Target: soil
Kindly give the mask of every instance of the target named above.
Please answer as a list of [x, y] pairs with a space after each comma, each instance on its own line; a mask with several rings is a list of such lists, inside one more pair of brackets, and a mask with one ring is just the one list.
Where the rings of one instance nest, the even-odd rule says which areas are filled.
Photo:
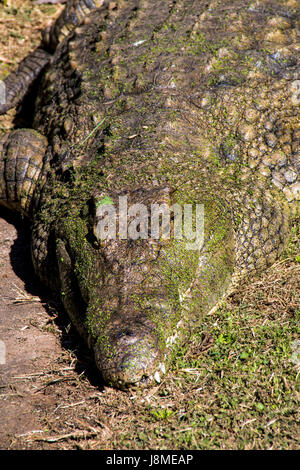
[[[0, 339], [5, 345], [4, 357], [0, 366], [0, 424], [0, 449], [10, 449], [39, 448], [40, 441], [32, 439], [49, 430], [49, 422], [58, 407], [71, 408], [90, 399], [90, 395], [98, 394], [105, 389], [95, 369], [92, 356], [73, 329], [58, 300], [52, 297], [40, 284], [34, 273], [30, 257], [30, 232], [27, 222], [0, 207]], [[72, 421], [72, 413], [67, 411], [68, 418]], [[59, 415], [53, 418], [56, 427]], [[78, 417], [77, 410], [74, 410], [75, 422]], [[75, 431], [80, 434], [77, 422]], [[71, 428], [75, 425], [67, 422]], [[65, 428], [65, 421], [60, 424]], [[111, 389], [107, 390], [114, 393]]]
[[[18, 219], [16, 227], [12, 223], [11, 215], [0, 213], [0, 280], [0, 339], [5, 345], [5, 364], [1, 364], [1, 378], [0, 387], [7, 392], [1, 397], [0, 422], [3, 424], [0, 429], [0, 447], [5, 448], [9, 447], [12, 437], [16, 434], [23, 434], [39, 427], [38, 416], [35, 409], [37, 403], [43, 406], [38, 395], [32, 396], [27, 394], [31, 381], [21, 379], [42, 370], [49, 370], [61, 354], [61, 348], [57, 339], [53, 333], [47, 332], [44, 327], [51, 322], [46, 309], [38, 296], [42, 293], [34, 286], [28, 241], [28, 235], [21, 225], [22, 221]], [[45, 397], [48, 404], [51, 398]]]

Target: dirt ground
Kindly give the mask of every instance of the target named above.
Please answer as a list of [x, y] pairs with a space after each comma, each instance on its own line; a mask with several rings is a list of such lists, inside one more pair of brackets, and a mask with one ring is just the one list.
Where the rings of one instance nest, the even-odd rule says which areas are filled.
[[[145, 392], [120, 392], [105, 386], [98, 377], [91, 354], [76, 335], [57, 298], [41, 286], [35, 277], [30, 259], [29, 240], [29, 228], [25, 221], [0, 208], [0, 449], [104, 449], [165, 448], [182, 449], [205, 448], [286, 448], [290, 449], [299, 448], [299, 430], [296, 417], [299, 406], [299, 395], [293, 383], [298, 372], [278, 338], [280, 361], [277, 365], [273, 355], [267, 370], [270, 375], [263, 383], [264, 363], [273, 352], [272, 324], [281, 326], [290, 341], [297, 339], [295, 331], [288, 332], [299, 310], [300, 257], [294, 248], [292, 255], [245, 291], [239, 294], [226, 305], [226, 314], [237, 311], [234, 329], [240, 332], [242, 347], [249, 341], [262, 343], [264, 357], [258, 367], [256, 382], [252, 385], [250, 368], [244, 372], [244, 363], [250, 350], [243, 350], [236, 379], [233, 366], [228, 373], [229, 379], [226, 383], [226, 367], [219, 366], [217, 352], [228, 346], [228, 357], [235, 354], [235, 343], [224, 333], [221, 315], [209, 320], [200, 343], [194, 344], [188, 357], [189, 368], [183, 359], [170, 373], [163, 383]], [[7, 74], [39, 41], [41, 29], [55, 17], [63, 7], [55, 5], [38, 5], [28, 0], [0, 1], [0, 79]], [[12, 126], [13, 110], [7, 116], [0, 118], [0, 127], [4, 131]], [[202, 378], [198, 359], [200, 354], [208, 354], [204, 359], [206, 369]], [[243, 315], [250, 327], [242, 336], [247, 324], [238, 319]], [[212, 354], [207, 353], [213, 345]]]
[[31, 384], [30, 380], [22, 378], [42, 369], [51, 369], [53, 362], [58, 359], [61, 351], [56, 337], [42, 328], [49, 323], [49, 317], [39, 298], [34, 297], [40, 293], [32, 285], [32, 276], [29, 253], [28, 241], [22, 230], [17, 238], [17, 230], [9, 218], [3, 219], [1, 213], [0, 226], [0, 277], [1, 281], [0, 294], [0, 339], [5, 345], [5, 364], [1, 366], [1, 377], [0, 388], [6, 391], [2, 397], [0, 412], [0, 422], [6, 424], [0, 427], [0, 441], [2, 449], [9, 447], [11, 438], [16, 434], [21, 434], [37, 428], [39, 424], [33, 403], [40, 399], [38, 394], [33, 399], [26, 393]]
[[[5, 345], [5, 364], [0, 364], [0, 391], [1, 395], [0, 420], [0, 449], [34, 448], [32, 438], [44, 432], [47, 419], [60, 407], [66, 410], [82, 405], [87, 401], [97, 399], [104, 387], [95, 382], [96, 373], [92, 370], [89, 378], [81, 377], [81, 368], [87, 373], [93, 366], [92, 358], [81, 343], [75, 333], [73, 338], [69, 322], [60, 308], [59, 304], [49, 293], [45, 293], [35, 277], [30, 260], [29, 231], [25, 222], [13, 216], [1, 208], [0, 216], [0, 339]], [[72, 427], [76, 427], [76, 433], [80, 436], [91, 432], [88, 423], [78, 425], [75, 418], [69, 433], [72, 438]], [[71, 413], [66, 413], [72, 421]], [[54, 423], [59, 417], [54, 416]], [[73, 351], [79, 350], [77, 356]], [[84, 390], [80, 385], [81, 380]], [[83, 425], [82, 434], [80, 429]]]

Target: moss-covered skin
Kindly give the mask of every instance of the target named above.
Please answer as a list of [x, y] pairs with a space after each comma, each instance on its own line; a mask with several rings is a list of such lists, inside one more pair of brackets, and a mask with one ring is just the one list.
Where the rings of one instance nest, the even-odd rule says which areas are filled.
[[[300, 127], [298, 110], [300, 102], [299, 48], [296, 39], [299, 23], [299, 9], [293, 0], [225, 1], [174, 0], [170, 1], [121, 0], [105, 3], [86, 18], [85, 24], [74, 30], [59, 43], [50, 65], [43, 75], [35, 105], [34, 129], [47, 138], [49, 145], [43, 156], [40, 151], [41, 169], [29, 203], [20, 207], [7, 196], [5, 166], [0, 159], [0, 187], [4, 203], [29, 214], [33, 222], [32, 253], [36, 270], [42, 280], [60, 291], [64, 305], [76, 327], [94, 351], [97, 364], [107, 382], [120, 387], [138, 383], [149, 383], [163, 373], [172, 344], [179, 338], [184, 339], [207, 312], [215, 308], [223, 297], [252, 274], [272, 264], [279, 256], [288, 237], [289, 220], [299, 211], [299, 151]], [[204, 243], [200, 250], [188, 250], [186, 240], [171, 239], [103, 240], [97, 239], [96, 218], [98, 204], [105, 199], [117, 207], [120, 196], [128, 196], [128, 205], [142, 203], [148, 208], [155, 203], [204, 205]], [[3, 162], [7, 160], [8, 136], [3, 145]], [[18, 167], [17, 158], [10, 164]]]

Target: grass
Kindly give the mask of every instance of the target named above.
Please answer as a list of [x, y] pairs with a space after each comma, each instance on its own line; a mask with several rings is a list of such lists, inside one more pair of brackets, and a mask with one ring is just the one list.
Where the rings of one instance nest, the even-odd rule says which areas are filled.
[[[90, 449], [299, 449], [299, 362], [296, 342], [299, 338], [300, 292], [300, 273], [299, 224], [296, 220], [289, 246], [281, 260], [264, 274], [228, 299], [217, 312], [205, 318], [200, 330], [194, 335], [189, 344], [179, 349], [178, 353], [162, 383], [152, 389], [122, 392], [94, 384], [88, 371], [91, 367], [90, 358], [80, 359], [71, 346], [67, 346], [51, 371], [41, 371], [22, 379], [30, 383], [24, 393], [35, 400], [41, 429], [13, 439], [11, 448]], [[38, 43], [41, 29], [61, 7], [45, 5], [32, 7], [32, 1], [6, 1], [0, 8], [0, 55], [7, 59], [0, 62], [1, 79]], [[52, 402], [35, 395], [37, 389], [44, 390], [53, 398]], [[2, 128], [10, 127], [9, 118], [3, 117], [0, 122]], [[53, 324], [53, 329], [58, 334], [58, 328]]]

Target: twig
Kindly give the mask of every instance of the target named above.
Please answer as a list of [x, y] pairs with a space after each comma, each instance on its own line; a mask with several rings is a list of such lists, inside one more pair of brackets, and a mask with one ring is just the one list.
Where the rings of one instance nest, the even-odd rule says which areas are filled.
[[54, 437], [50, 437], [48, 438], [44, 437], [40, 437], [38, 436], [30, 440], [38, 441], [42, 441], [46, 442], [53, 443], [63, 440], [70, 439], [85, 439], [96, 436], [99, 433], [95, 430], [93, 431], [76, 431]]
[[54, 412], [55, 412], [60, 408], [65, 409], [70, 407], [74, 407], [85, 403], [85, 400], [81, 401], [76, 403], [74, 403], [67, 405], [59, 405], [55, 408]]
[[103, 118], [93, 129], [89, 134], [79, 145], [80, 146], [84, 145], [87, 141], [96, 131], [104, 122], [106, 119], [107, 118]]
[[28, 379], [28, 380], [33, 378], [35, 377], [39, 377], [47, 375], [63, 373], [61, 372], [65, 371], [74, 370], [74, 367], [66, 367], [60, 369], [34, 373], [18, 376], [14, 376], [11, 378], [16, 379], [21, 379], [25, 380]]
[[9, 59], [3, 58], [5, 57], [0, 56], [0, 61], [6, 63], [10, 64], [14, 64], [14, 61], [13, 61]]
[[175, 432], [173, 433], [178, 433], [191, 431], [195, 431], [195, 429], [190, 427], [189, 428], [185, 428], [173, 431]]
[[75, 380], [74, 376], [70, 376], [72, 377], [64, 377], [56, 379], [51, 380], [47, 382], [41, 387], [36, 389], [35, 393], [39, 392], [39, 391], [43, 390], [50, 385], [52, 385], [56, 383], [67, 381]]
[[19, 293], [19, 296], [14, 299], [13, 303], [21, 303], [36, 302], [40, 303], [41, 301], [41, 299], [39, 297], [33, 296], [30, 295], [25, 292], [16, 285], [14, 283], [15, 288], [14, 290]]
[[42, 433], [45, 431], [41, 430], [32, 430], [34, 431], [29, 431], [23, 434], [17, 435], [16, 436], [17, 438], [30, 436], [30, 435], [38, 433]]
[[256, 418], [255, 418], [248, 420], [241, 424], [241, 428], [242, 428], [246, 425], [256, 421]]
[[265, 427], [266, 428], [270, 426], [275, 423], [278, 419], [279, 418], [275, 418], [273, 419], [266, 424]]

